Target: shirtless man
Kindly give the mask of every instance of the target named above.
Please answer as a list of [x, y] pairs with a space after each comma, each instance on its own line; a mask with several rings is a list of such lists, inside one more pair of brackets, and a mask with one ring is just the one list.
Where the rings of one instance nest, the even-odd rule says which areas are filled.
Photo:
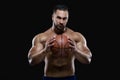
[[[32, 45], [31, 49], [29, 50], [28, 57], [29, 63], [32, 65], [38, 64], [42, 61], [45, 61], [44, 75], [43, 80], [76, 80], [75, 73], [74, 60], [76, 59], [82, 63], [84, 64], [88, 64], [92, 61], [91, 60], [92, 55], [90, 50], [87, 46], [85, 37], [80, 33], [78, 32], [76, 32], [67, 27], [66, 26], [66, 25], [68, 21], [69, 14], [68, 9], [65, 5], [58, 5], [53, 9], [53, 13], [52, 18], [53, 23], [52, 27], [45, 31], [45, 32], [38, 34], [33, 38]], [[57, 56], [57, 53], [55, 54], [54, 55], [50, 48], [50, 47], [54, 45], [55, 36], [59, 34], [64, 34], [68, 36], [69, 47], [72, 48], [72, 51], [69, 51], [69, 48], [68, 51], [67, 56]]]

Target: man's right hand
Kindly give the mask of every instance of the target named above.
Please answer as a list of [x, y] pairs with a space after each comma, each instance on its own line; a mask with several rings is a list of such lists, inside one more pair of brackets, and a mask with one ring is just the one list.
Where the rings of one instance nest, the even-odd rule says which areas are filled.
[[44, 50], [48, 52], [50, 51], [50, 47], [54, 45], [55, 38], [56, 36], [55, 35], [51, 37], [46, 41]]

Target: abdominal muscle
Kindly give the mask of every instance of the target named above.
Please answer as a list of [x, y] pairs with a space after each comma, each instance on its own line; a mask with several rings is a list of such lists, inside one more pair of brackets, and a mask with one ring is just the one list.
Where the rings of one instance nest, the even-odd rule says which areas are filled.
[[72, 54], [70, 53], [68, 54], [67, 52], [67, 55], [61, 56], [58, 54], [54, 54], [51, 52], [49, 52], [47, 56], [45, 58], [45, 67], [44, 74], [45, 72], [44, 76], [51, 77], [63, 77], [70, 76], [74, 75], [74, 58]]

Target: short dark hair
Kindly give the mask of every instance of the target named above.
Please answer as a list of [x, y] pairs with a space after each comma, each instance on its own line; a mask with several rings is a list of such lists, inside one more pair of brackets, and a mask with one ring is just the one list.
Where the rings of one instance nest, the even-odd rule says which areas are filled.
[[56, 5], [53, 9], [53, 13], [57, 11], [55, 10], [59, 10], [68, 11], [68, 7], [67, 6], [62, 4], [60, 4]]

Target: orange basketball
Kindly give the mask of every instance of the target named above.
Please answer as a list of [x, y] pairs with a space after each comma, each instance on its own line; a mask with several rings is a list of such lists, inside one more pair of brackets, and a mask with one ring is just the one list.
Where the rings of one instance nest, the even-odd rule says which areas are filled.
[[65, 56], [63, 57], [68, 56], [69, 56], [70, 51], [71, 53], [71, 48], [69, 47], [68, 38], [67, 36], [62, 34], [63, 35], [56, 35], [55, 39], [54, 44], [51, 48], [51, 50], [54, 55], [52, 56], [57, 56], [57, 57], [61, 56]]
[[54, 46], [52, 47], [59, 48], [68, 48], [69, 47], [68, 43], [68, 39], [66, 35], [58, 35], [55, 37]]

